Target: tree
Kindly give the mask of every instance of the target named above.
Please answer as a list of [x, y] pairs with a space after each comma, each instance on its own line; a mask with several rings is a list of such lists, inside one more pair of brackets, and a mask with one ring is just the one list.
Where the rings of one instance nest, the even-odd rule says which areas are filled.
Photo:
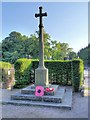
[[[5, 61], [12, 63], [15, 63], [16, 60], [20, 58], [25, 58], [27, 57], [28, 59], [30, 55], [32, 59], [36, 59], [39, 58], [39, 31], [37, 31], [33, 34], [30, 35], [30, 37], [25, 36], [18, 32], [14, 31], [10, 33], [8, 37], [7, 37], [3, 40], [2, 41], [2, 60]], [[64, 59], [64, 57], [69, 56], [72, 54], [69, 52], [72, 52], [72, 48], [69, 48], [69, 47], [68, 43], [63, 43], [53, 40], [51, 40], [51, 38], [49, 34], [44, 31], [43, 30], [44, 38], [44, 59], [49, 59], [47, 60], [51, 59], [56, 60], [54, 59], [60, 60]], [[72, 57], [75, 57], [73, 54]], [[1, 43], [0, 45], [1, 47]]]
[[78, 52], [78, 56], [84, 61], [85, 66], [87, 66], [89, 64], [90, 66], [89, 61], [90, 63], [89, 59], [90, 61], [89, 57], [90, 59], [90, 45], [86, 46], [88, 47], [83, 48]]
[[61, 59], [62, 60], [66, 57], [68, 57], [70, 53], [72, 50], [73, 49], [68, 47], [70, 46], [66, 43], [62, 43], [55, 41], [51, 41], [52, 45], [51, 43], [52, 49], [52, 59], [56, 60], [54, 59], [60, 60]]
[[[3, 57], [3, 61], [5, 61], [13, 63], [19, 58], [25, 58], [26, 56], [30, 56], [35, 59], [35, 58], [39, 58], [39, 32], [37, 31], [33, 34], [31, 34], [29, 38], [27, 36], [23, 35], [21, 35], [21, 33], [13, 31], [13, 32], [10, 33], [8, 37], [5, 38], [2, 42], [2, 47]], [[44, 32], [44, 36], [45, 40], [44, 38], [45, 49], [44, 47], [45, 51], [45, 58], [48, 59], [49, 59], [50, 55], [49, 56], [50, 51], [49, 53], [50, 49], [50, 45], [48, 41], [49, 41], [50, 37], [48, 33]]]
[[75, 54], [77, 53], [73, 51], [68, 54], [70, 60], [71, 59], [78, 58], [77, 54]]
[[16, 32], [14, 31], [10, 33], [8, 37], [5, 38], [2, 42], [2, 60], [5, 61], [13, 63], [19, 58], [21, 57], [25, 57], [25, 54], [23, 54], [24, 52], [24, 41], [28, 39], [28, 37], [26, 36], [21, 35], [19, 32]]

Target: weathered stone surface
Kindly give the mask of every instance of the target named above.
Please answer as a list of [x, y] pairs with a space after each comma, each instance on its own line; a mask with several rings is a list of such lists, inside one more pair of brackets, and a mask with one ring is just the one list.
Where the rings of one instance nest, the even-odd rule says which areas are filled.
[[44, 42], [43, 31], [43, 27], [42, 18], [43, 16], [47, 16], [47, 13], [42, 13], [42, 7], [39, 7], [39, 14], [35, 14], [35, 17], [39, 17], [40, 21], [39, 28], [39, 66], [35, 71], [35, 86], [48, 86], [49, 85], [48, 76], [48, 70], [49, 69], [45, 68], [44, 63]]
[[[35, 85], [34, 84], [32, 85], [27, 87], [21, 90], [21, 93], [24, 94], [35, 94]], [[46, 92], [45, 90], [45, 95], [54, 95], [57, 91], [59, 87], [59, 85], [49, 85], [49, 87], [54, 88], [54, 91], [50, 92]]]
[[45, 90], [45, 95], [54, 95], [57, 91], [59, 87], [59, 85], [52, 85], [49, 87], [54, 88], [54, 91], [50, 92], [46, 92]]
[[48, 76], [48, 69], [47, 69], [43, 67], [41, 68], [37, 68], [35, 71], [35, 86], [48, 86], [49, 85]]
[[32, 88], [28, 89], [29, 88], [25, 89], [22, 89], [21, 92], [23, 94], [35, 94], [35, 89], [30, 89]]
[[[55, 102], [59, 103], [63, 101], [64, 96], [65, 92], [65, 87], [60, 87], [56, 93], [56, 94], [52, 96], [48, 95], [43, 95], [45, 96], [38, 97], [33, 94], [25, 94], [17, 93], [13, 95], [11, 95], [11, 99], [18, 100], [25, 100], [36, 101], [40, 101], [51, 102]], [[54, 84], [54, 86], [55, 86], [55, 85]], [[56, 86], [56, 88], [57, 88], [57, 87]], [[24, 90], [24, 92], [25, 92], [25, 91]], [[28, 90], [28, 92], [29, 92], [29, 91]]]
[[62, 103], [59, 103], [55, 102], [57, 103], [51, 102], [37, 101], [21, 100], [9, 100], [3, 101], [2, 105], [3, 104], [7, 104], [20, 105], [34, 106], [42, 106], [53, 107], [64, 108], [71, 109], [72, 107], [72, 89], [67, 89], [65, 93], [64, 98]]

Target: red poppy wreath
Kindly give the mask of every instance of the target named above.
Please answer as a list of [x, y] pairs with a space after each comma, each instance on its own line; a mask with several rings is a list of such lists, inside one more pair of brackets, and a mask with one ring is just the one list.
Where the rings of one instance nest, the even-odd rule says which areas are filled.
[[46, 88], [46, 90], [45, 88], [46, 92], [50, 92], [54, 91], [54, 88]]

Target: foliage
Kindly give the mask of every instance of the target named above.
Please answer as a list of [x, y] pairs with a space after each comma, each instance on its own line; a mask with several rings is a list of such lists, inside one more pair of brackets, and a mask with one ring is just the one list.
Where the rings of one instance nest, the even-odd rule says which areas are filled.
[[4, 81], [3, 82], [7, 80], [7, 78], [8, 70], [13, 66], [9, 63], [5, 62], [0, 62], [0, 81]]
[[[9, 36], [2, 40], [2, 45], [0, 42], [0, 49], [1, 47], [2, 49], [2, 61], [13, 63], [15, 63], [16, 60], [22, 58], [27, 58], [38, 59], [39, 57], [39, 32], [37, 31], [33, 34], [30, 35], [30, 37], [25, 36], [18, 32], [14, 31], [10, 33]], [[53, 60], [63, 60], [64, 58], [65, 57], [72, 56], [72, 60], [74, 58], [76, 58], [76, 56], [70, 54], [71, 51], [72, 53], [72, 48], [69, 48], [69, 45], [67, 43], [63, 43], [55, 41], [56, 40], [51, 40], [51, 38], [49, 34], [44, 31], [44, 59], [48, 60], [52, 59]], [[1, 49], [0, 50], [1, 52]]]
[[[54, 83], [62, 85], [71, 85], [72, 74], [71, 73], [71, 61], [57, 60], [45, 60], [45, 67], [49, 69], [49, 81], [50, 83]], [[32, 69], [35, 70], [38, 66], [38, 60], [33, 60], [32, 63]]]
[[84, 65], [86, 66], [90, 66], [90, 44], [86, 47], [81, 49], [78, 53], [78, 55], [80, 58], [81, 59], [84, 61]]
[[18, 59], [16, 62], [14, 68], [15, 66], [15, 76], [16, 82], [15, 87], [20, 88], [21, 88], [30, 83], [30, 77], [31, 67], [32, 65], [31, 60], [24, 58], [22, 59]]
[[6, 68], [4, 69], [9, 69], [13, 66], [9, 63], [7, 62], [0, 62], [0, 69], [4, 68], [2, 69]]
[[69, 59], [72, 59], [75, 58], [73, 59], [77, 58], [77, 54], [73, 51], [71, 51], [70, 53], [69, 51], [68, 57], [69, 55]]
[[72, 63], [73, 77], [73, 87], [75, 92], [78, 92], [79, 91], [79, 87], [81, 87], [83, 83], [83, 74], [84, 68], [83, 61], [80, 59], [76, 60], [78, 59], [72, 61]]
[[[53, 60], [64, 60], [65, 57], [69, 57], [70, 56], [71, 57], [70, 51], [71, 52], [72, 52], [72, 48], [69, 48], [69, 45], [66, 43], [62, 43], [55, 41], [51, 41], [52, 50], [51, 55]], [[72, 56], [72, 58], [72, 59], [76, 57]]]
[[[8, 88], [10, 84], [12, 81], [12, 72], [9, 76], [8, 73], [8, 72], [12, 67], [13, 66], [9, 63], [5, 62], [0, 62], [0, 83], [2, 83], [2, 88]], [[13, 76], [14, 76], [14, 75], [13, 74]]]
[[[49, 69], [49, 82], [53, 84], [66, 85], [73, 85], [73, 89], [76, 91], [78, 91], [79, 87], [82, 85], [83, 75], [83, 64], [82, 60], [78, 60], [80, 59], [76, 60], [45, 60], [45, 67]], [[15, 65], [16, 75], [15, 74], [17, 82], [18, 83], [20, 82], [18, 81], [22, 81], [18, 85], [18, 87], [20, 87], [19, 85], [26, 85], [26, 83], [29, 84], [31, 81], [32, 79], [34, 82], [35, 78], [35, 70], [38, 66], [39, 61], [37, 60], [36, 60], [20, 59], [16, 61]], [[26, 82], [25, 81], [27, 78], [27, 82]], [[17, 88], [17, 83], [16, 86]], [[23, 82], [24, 81], [24, 84]]]

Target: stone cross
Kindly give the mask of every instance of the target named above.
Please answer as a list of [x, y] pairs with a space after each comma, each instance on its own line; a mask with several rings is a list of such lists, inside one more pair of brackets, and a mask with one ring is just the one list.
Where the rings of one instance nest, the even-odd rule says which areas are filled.
[[42, 7], [39, 7], [39, 11], [40, 13], [39, 14], [35, 14], [36, 19], [38, 17], [40, 17], [39, 21], [40, 19], [39, 30], [39, 67], [44, 67], [44, 46], [43, 33], [43, 28], [42, 17], [47, 16], [47, 15], [46, 11], [45, 13], [42, 13]]
[[44, 43], [43, 34], [43, 30], [42, 17], [47, 16], [47, 15], [46, 11], [45, 13], [42, 13], [42, 7], [39, 7], [39, 12], [41, 13], [35, 14], [35, 17], [40, 17], [39, 32], [39, 66], [35, 71], [35, 86], [44, 86], [45, 87], [49, 85], [48, 78], [48, 70], [49, 69], [45, 68], [44, 63]]

